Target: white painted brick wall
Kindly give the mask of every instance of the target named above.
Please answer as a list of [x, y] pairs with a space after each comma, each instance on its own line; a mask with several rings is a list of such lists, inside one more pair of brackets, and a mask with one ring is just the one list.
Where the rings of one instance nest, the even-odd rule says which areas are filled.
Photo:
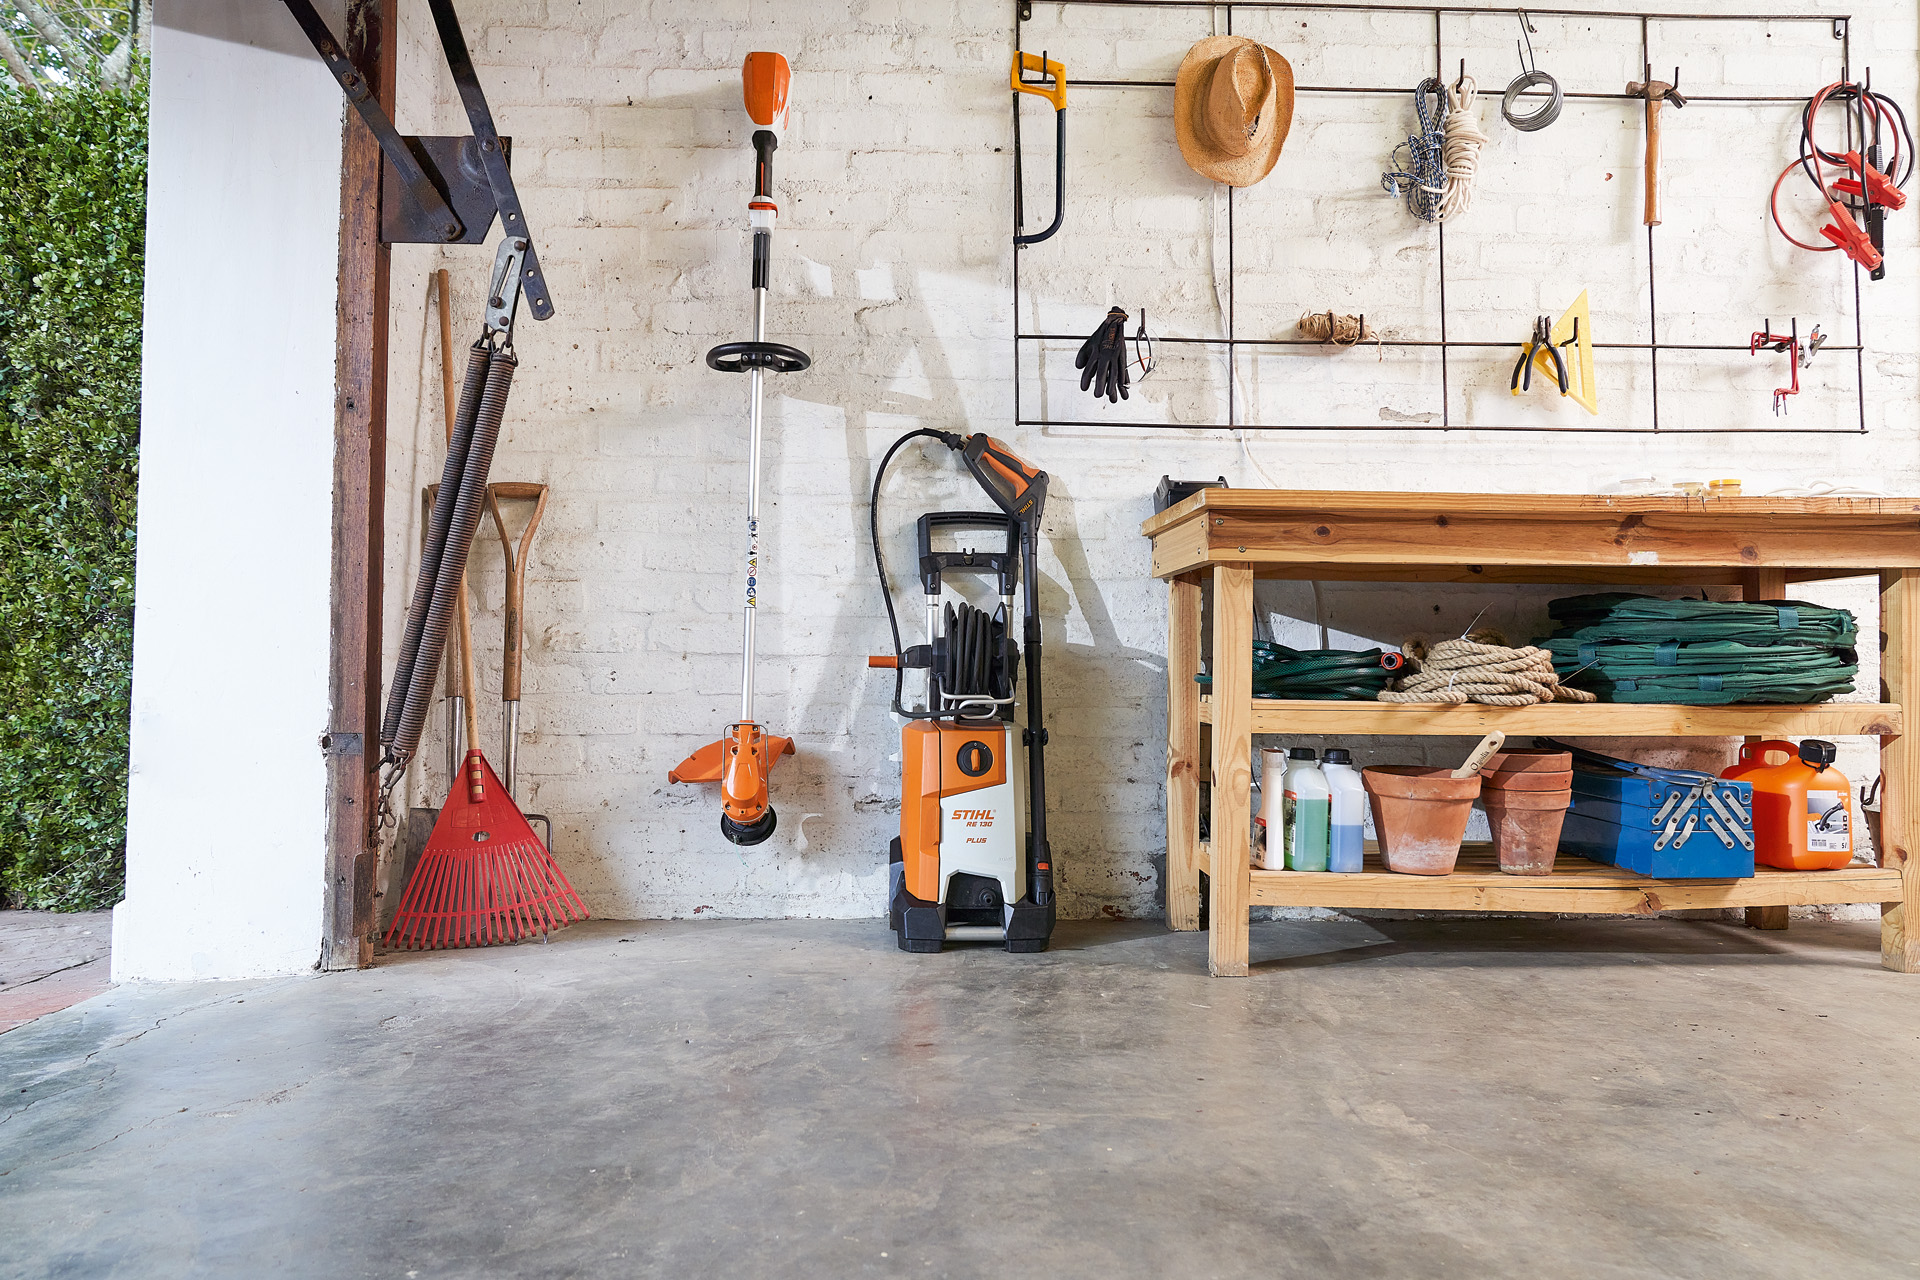
[[[1053, 474], [1044, 557], [1054, 839], [1067, 915], [1152, 913], [1162, 830], [1164, 600], [1137, 529], [1160, 474], [1343, 489], [1595, 491], [1628, 477], [1742, 476], [1750, 493], [1819, 480], [1900, 493], [1918, 488], [1916, 216], [1894, 216], [1892, 278], [1868, 288], [1870, 435], [1620, 436], [1453, 433], [1202, 433], [1089, 428], [1013, 429], [1008, 88], [1013, 5], [983, 0], [805, 6], [744, 0], [466, 0], [463, 14], [547, 268], [558, 317], [520, 325], [521, 368], [494, 476], [552, 485], [528, 588], [523, 801], [553, 816], [558, 857], [600, 916], [865, 916], [882, 910], [884, 850], [897, 825], [897, 730], [885, 711], [891, 682], [863, 661], [889, 643], [866, 541], [866, 493], [880, 452], [912, 426], [997, 433]], [[1406, 98], [1300, 95], [1289, 145], [1270, 179], [1235, 198], [1238, 332], [1286, 336], [1303, 309], [1361, 310], [1405, 337], [1436, 336], [1433, 235], [1377, 189], [1391, 150], [1413, 125], [1410, 86], [1431, 65], [1428, 17], [1238, 10], [1235, 28], [1281, 48], [1302, 83], [1406, 82]], [[1450, 334], [1506, 341], [1589, 286], [1602, 341], [1645, 339], [1638, 113], [1618, 103], [1573, 102], [1551, 130], [1523, 136], [1499, 123], [1497, 94], [1515, 71], [1511, 12], [1446, 18], [1447, 57], [1481, 76], [1487, 145], [1477, 206], [1448, 236]], [[1161, 333], [1218, 334], [1225, 286], [1224, 199], [1182, 164], [1171, 135], [1171, 91], [1071, 89], [1068, 222], [1060, 237], [1023, 255], [1023, 327], [1084, 334], [1113, 302], [1148, 311]], [[769, 335], [811, 351], [813, 371], [772, 380], [766, 442], [760, 718], [800, 744], [774, 774], [779, 834], [746, 851], [719, 837], [715, 788], [668, 785], [666, 772], [735, 714], [746, 386], [704, 368], [706, 348], [747, 334], [748, 123], [739, 106], [739, 61], [760, 48], [782, 50], [795, 68], [792, 126], [775, 168], [781, 201]], [[1849, 339], [1851, 289], [1830, 260], [1786, 248], [1764, 223], [1763, 194], [1792, 146], [1794, 112], [1699, 104], [1668, 117], [1668, 219], [1657, 240], [1665, 338], [1741, 342], [1763, 317], [1797, 314]], [[391, 649], [418, 558], [418, 491], [438, 470], [437, 322], [425, 303], [428, 270], [453, 267], [461, 347], [474, 330], [491, 250], [403, 248], [394, 253], [388, 635]], [[1439, 407], [1431, 357], [1298, 351], [1241, 358], [1238, 394], [1259, 413], [1411, 422]], [[1837, 45], [1818, 24], [1655, 23], [1652, 55], [1694, 92], [1805, 92], [1837, 74]], [[1063, 59], [1074, 77], [1170, 76], [1208, 14], [1036, 5], [1022, 43]], [[1223, 413], [1225, 367], [1181, 351], [1125, 406], [1096, 408], [1074, 385], [1071, 343], [1022, 352], [1024, 411], [1142, 423], [1205, 420]], [[1337, 586], [1325, 593], [1335, 634], [1379, 643], [1488, 614], [1526, 633], [1555, 592]], [[1715, 357], [1661, 362], [1664, 424], [1768, 426], [1779, 358]], [[1538, 60], [1573, 90], [1615, 90], [1638, 71], [1636, 24], [1539, 17]], [[1791, 11], [1855, 13], [1855, 66], [1909, 105], [1920, 73], [1912, 5], [1900, 0], [1791, 6]], [[1511, 350], [1452, 363], [1453, 412], [1480, 422], [1588, 422], [1577, 409], [1505, 395]], [[912, 514], [983, 502], [949, 462], [907, 456], [886, 498], [888, 549], [898, 573]], [[473, 561], [487, 748], [497, 753], [501, 576], [498, 542], [485, 529]], [[450, 84], [418, 38], [403, 58], [403, 124], [458, 131]], [[1850, 362], [1816, 360], [1789, 426], [1850, 421]], [[1602, 358], [1606, 424], [1644, 422], [1645, 356]], [[1030, 213], [1050, 210], [1050, 122], [1029, 103]], [[436, 740], [407, 786], [409, 803], [436, 804], [448, 788]], [[1442, 758], [1464, 744], [1388, 740], [1362, 744], [1367, 760]], [[1312, 638], [1304, 589], [1264, 598], [1281, 630]], [[1872, 597], [1856, 585], [1834, 597], [1865, 611]], [[1853, 745], [1855, 776], [1871, 774], [1871, 755]]]

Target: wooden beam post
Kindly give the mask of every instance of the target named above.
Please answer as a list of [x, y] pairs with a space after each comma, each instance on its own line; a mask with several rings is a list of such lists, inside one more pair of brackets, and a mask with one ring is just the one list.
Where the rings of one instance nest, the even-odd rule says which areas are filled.
[[[1779, 600], [1787, 598], [1787, 574], [1785, 568], [1768, 566], [1744, 570], [1742, 576], [1742, 598], [1747, 601]], [[1786, 930], [1789, 926], [1789, 907], [1782, 905], [1750, 907], [1745, 909], [1745, 922], [1748, 927], [1771, 931]], [[1749, 734], [1745, 740], [1752, 742], [1762, 740]]]
[[1212, 706], [1213, 724], [1210, 840], [1209, 971], [1215, 976], [1247, 976], [1248, 970], [1251, 883], [1250, 832], [1253, 571], [1245, 565], [1216, 565], [1213, 570]]
[[[1882, 961], [1885, 968], [1908, 973], [1920, 972], [1920, 860], [1914, 856], [1917, 834], [1914, 828], [1916, 787], [1920, 787], [1920, 740], [1911, 732], [1881, 737], [1882, 786], [1880, 794], [1882, 847], [1878, 852], [1881, 866], [1902, 872], [1904, 901], [1883, 904]], [[1881, 572], [1880, 581], [1883, 698], [1903, 703], [1920, 696], [1920, 569], [1906, 568]]]
[[1167, 846], [1165, 891], [1168, 928], [1178, 931], [1196, 931], [1200, 925], [1198, 824], [1200, 780], [1199, 688], [1194, 679], [1201, 666], [1201, 640], [1202, 586], [1196, 577], [1180, 577], [1169, 580], [1167, 672], [1168, 677], [1166, 795]]
[[[376, 829], [383, 564], [389, 253], [380, 238], [379, 196], [382, 159], [378, 144], [357, 113], [345, 110], [336, 335], [336, 384], [329, 733], [327, 737], [328, 868], [321, 966], [326, 969], [362, 968], [372, 962], [373, 885], [377, 869]], [[394, 0], [348, 0], [345, 31], [348, 57], [375, 88], [378, 101], [392, 116], [394, 99]]]

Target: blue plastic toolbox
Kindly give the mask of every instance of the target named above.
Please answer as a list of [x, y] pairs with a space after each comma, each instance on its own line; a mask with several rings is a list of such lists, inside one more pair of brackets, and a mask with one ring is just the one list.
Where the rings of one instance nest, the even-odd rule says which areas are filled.
[[1707, 879], [1746, 878], [1754, 875], [1751, 784], [1701, 772], [1640, 765], [1572, 747], [1574, 754], [1571, 806], [1564, 822], [1560, 847], [1569, 853], [1659, 879]]

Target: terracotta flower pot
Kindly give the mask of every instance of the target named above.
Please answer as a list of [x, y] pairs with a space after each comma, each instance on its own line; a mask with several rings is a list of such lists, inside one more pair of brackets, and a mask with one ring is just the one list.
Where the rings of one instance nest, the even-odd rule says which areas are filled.
[[1482, 798], [1501, 871], [1518, 875], [1549, 875], [1553, 871], [1559, 839], [1572, 792], [1566, 791], [1497, 790], [1483, 792]]
[[1570, 770], [1572, 766], [1571, 751], [1561, 750], [1512, 748], [1494, 753], [1482, 768], [1483, 776], [1497, 773], [1560, 772]]
[[1442, 876], [1452, 873], [1475, 799], [1481, 791], [1481, 778], [1477, 774], [1464, 779], [1453, 779], [1445, 767], [1373, 766], [1362, 771], [1381, 851], [1389, 872]]
[[1549, 792], [1570, 790], [1572, 774], [1571, 769], [1557, 772], [1523, 772], [1483, 775], [1482, 795], [1490, 791], [1535, 792]]

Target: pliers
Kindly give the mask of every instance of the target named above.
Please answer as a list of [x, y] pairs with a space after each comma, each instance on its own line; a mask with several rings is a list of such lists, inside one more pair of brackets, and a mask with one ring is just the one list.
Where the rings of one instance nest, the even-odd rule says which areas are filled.
[[[1524, 348], [1510, 378], [1510, 391], [1530, 390], [1531, 370], [1535, 355], [1543, 349], [1550, 354], [1557, 376], [1559, 392], [1564, 396], [1568, 393], [1570, 384], [1567, 366], [1559, 349], [1551, 342], [1551, 318], [1543, 315], [1536, 318], [1531, 339]], [[1577, 330], [1569, 342], [1577, 340]]]

